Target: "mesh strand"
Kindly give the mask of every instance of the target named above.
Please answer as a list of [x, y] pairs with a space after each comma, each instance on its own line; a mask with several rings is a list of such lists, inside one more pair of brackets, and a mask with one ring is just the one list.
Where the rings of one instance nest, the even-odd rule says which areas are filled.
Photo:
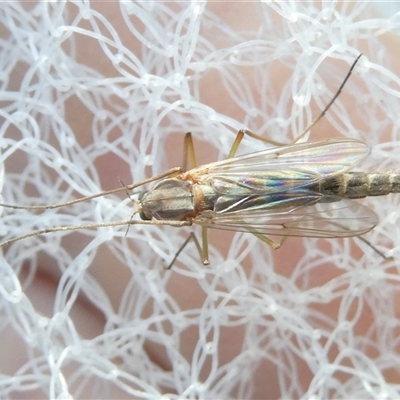
[[[192, 228], [141, 226], [122, 227], [47, 234], [17, 242], [4, 249], [0, 260], [1, 398], [310, 398], [398, 398], [400, 393], [398, 296], [400, 292], [399, 269], [398, 200], [396, 195], [363, 201], [379, 215], [380, 223], [366, 239], [394, 260], [386, 261], [357, 238], [341, 240], [291, 239], [276, 253], [250, 234], [211, 232], [211, 267], [202, 267], [193, 243], [186, 247], [171, 271], [164, 270]], [[364, 2], [319, 3], [305, 2], [226, 3], [186, 2], [142, 2], [98, 3], [76, 2], [3, 3], [0, 9], [1, 32], [0, 57], [1, 180], [2, 202], [21, 205], [57, 203], [119, 186], [121, 182], [136, 182], [182, 163], [182, 132], [192, 131], [200, 164], [226, 157], [238, 129], [247, 128], [275, 140], [288, 143], [298, 136], [332, 97], [358, 53], [364, 53], [346, 87], [324, 119], [312, 131], [310, 139], [343, 136], [361, 139], [372, 146], [372, 155], [363, 165], [363, 170], [382, 171], [398, 169], [400, 73], [391, 63], [391, 47], [400, 27], [399, 13], [382, 18]], [[43, 212], [2, 209], [1, 238], [10, 238], [47, 227], [129, 219], [134, 204], [122, 194]], [[245, 137], [240, 154], [265, 148], [265, 144]]]

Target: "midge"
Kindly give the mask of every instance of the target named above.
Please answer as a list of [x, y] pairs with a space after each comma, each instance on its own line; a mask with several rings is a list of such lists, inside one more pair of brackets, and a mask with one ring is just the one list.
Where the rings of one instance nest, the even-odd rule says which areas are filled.
[[[169, 266], [170, 268], [189, 240], [193, 239], [201, 255], [204, 264], [209, 264], [207, 229], [212, 228], [250, 232], [275, 249], [280, 247], [285, 237], [290, 236], [333, 238], [359, 236], [371, 230], [377, 224], [377, 217], [371, 210], [351, 199], [400, 192], [400, 174], [352, 172], [348, 171], [369, 154], [369, 147], [360, 141], [340, 138], [302, 143], [295, 143], [302, 137], [323, 117], [340, 93], [361, 55], [355, 61], [335, 95], [322, 112], [293, 144], [235, 157], [239, 144], [245, 134], [270, 143], [277, 144], [261, 138], [252, 132], [240, 130], [227, 159], [197, 167], [191, 133], [186, 134], [184, 166], [191, 160], [192, 169], [188, 170], [183, 167], [173, 168], [160, 175], [127, 186], [58, 204], [26, 207], [2, 204], [0, 206], [18, 209], [49, 209], [66, 206], [125, 190], [131, 190], [151, 182], [159, 181], [154, 187], [140, 194], [134, 215], [139, 215], [140, 219], [130, 219], [121, 221], [83, 225], [63, 226], [38, 230], [22, 236], [12, 238], [1, 243], [1, 247], [29, 237], [52, 232], [137, 224], [166, 225], [180, 227], [195, 224], [202, 226], [202, 245], [200, 245], [192, 232], [177, 252]], [[270, 235], [283, 238], [278, 242], [272, 241]]]

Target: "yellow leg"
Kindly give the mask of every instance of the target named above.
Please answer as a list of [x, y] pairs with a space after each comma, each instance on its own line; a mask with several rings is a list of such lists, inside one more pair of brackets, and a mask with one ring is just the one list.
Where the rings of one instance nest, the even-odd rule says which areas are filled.
[[197, 249], [202, 260], [204, 265], [208, 265], [209, 264], [208, 255], [208, 243], [206, 239], [206, 244], [204, 244], [204, 229], [206, 232], [206, 228], [203, 228], [203, 249], [194, 233], [195, 232], [191, 232], [187, 238], [183, 243], [176, 253], [174, 257], [167, 267], [167, 269], [171, 269], [173, 265], [177, 259], [180, 254], [189, 242], [191, 239], [194, 242]]
[[281, 247], [286, 237], [282, 238], [283, 239], [279, 242], [276, 242], [264, 235], [260, 233], [250, 230], [249, 232], [251, 233], [259, 239], [271, 247], [272, 249], [277, 250]]
[[257, 134], [245, 129], [242, 129], [237, 132], [236, 138], [232, 146], [227, 158], [231, 158], [235, 157], [235, 156], [240, 144], [244, 137], [246, 135], [262, 142], [266, 143], [271, 144], [278, 147], [286, 145], [286, 144], [274, 141], [274, 140], [264, 138], [261, 136]]
[[[194, 146], [191, 132], [187, 132], [185, 136], [184, 143], [184, 148], [183, 167], [185, 171], [197, 167], [197, 162], [195, 154]], [[188, 162], [189, 160], [190, 162], [190, 167], [189, 169]]]
[[[208, 237], [207, 236], [207, 228], [202, 226], [202, 243], [201, 247], [200, 244], [194, 233], [190, 234], [181, 247], [168, 267], [169, 269], [176, 260], [179, 254], [184, 248], [191, 239], [193, 240], [202, 259], [204, 265], [209, 265]], [[184, 156], [183, 165], [185, 170], [189, 170], [189, 161], [190, 163], [190, 169], [197, 167], [197, 162], [195, 153], [193, 140], [191, 132], [187, 132], [185, 136], [184, 145]]]
[[235, 155], [244, 136], [246, 132], [245, 130], [239, 130], [237, 134], [236, 138], [232, 146], [227, 158], [233, 158]]
[[[289, 145], [286, 143], [283, 143], [275, 141], [274, 140], [265, 138], [255, 133], [245, 129], [243, 129], [239, 131], [242, 135], [242, 136], [246, 135], [262, 142], [270, 144], [277, 147], [285, 146]], [[293, 144], [294, 143], [289, 143], [289, 144]], [[301, 137], [303, 134], [302, 132]]]
[[276, 242], [271, 239], [263, 234], [259, 232], [253, 227], [243, 222], [243, 226], [248, 230], [248, 232], [252, 234], [265, 243], [275, 250], [278, 250], [283, 244], [286, 241], [287, 237], [285, 236], [279, 241], [281, 242]]
[[[202, 260], [204, 265], [209, 265], [209, 259], [208, 240], [208, 232], [206, 227], [202, 227]], [[200, 249], [200, 248], [198, 245], [198, 249]]]
[[[168, 267], [169, 269], [176, 260], [179, 254], [191, 239], [193, 239], [201, 257], [204, 265], [208, 265], [209, 261], [208, 240], [206, 227], [202, 227], [202, 247], [193, 233], [190, 234], [181, 247]], [[235, 155], [245, 135], [252, 137], [261, 141], [269, 143], [278, 146], [282, 146], [283, 144], [263, 138], [247, 130], [239, 130], [227, 158], [233, 158]], [[185, 137], [184, 160], [184, 166], [187, 167], [188, 156], [189, 157], [194, 168], [197, 165], [191, 133], [187, 133]], [[253, 228], [249, 226], [248, 231], [275, 250], [279, 249], [286, 239], [285, 237], [278, 243], [258, 232]]]

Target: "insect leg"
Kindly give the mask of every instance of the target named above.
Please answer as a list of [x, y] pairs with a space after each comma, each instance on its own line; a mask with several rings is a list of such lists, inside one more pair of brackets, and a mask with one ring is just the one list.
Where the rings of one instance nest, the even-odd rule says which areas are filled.
[[184, 143], [184, 148], [183, 167], [186, 172], [189, 168], [188, 167], [188, 158], [190, 162], [190, 168], [194, 168], [197, 167], [197, 161], [196, 159], [194, 147], [193, 140], [191, 132], [187, 132], [185, 136]]
[[[244, 135], [248, 135], [257, 139], [271, 143], [271, 141], [258, 136], [247, 130], [239, 130], [227, 158], [233, 158], [235, 155], [244, 136]], [[279, 249], [282, 245], [286, 238], [287, 237], [283, 237], [279, 243], [276, 242], [264, 235], [260, 233], [256, 230], [250, 226], [245, 226], [248, 231], [275, 250]], [[283, 145], [272, 141], [276, 146]], [[204, 242], [204, 232], [203, 233], [203, 244]], [[205, 230], [207, 228], [202, 229]], [[204, 243], [203, 246], [204, 249]], [[204, 258], [203, 261], [204, 263]]]
[[243, 225], [248, 231], [248, 232], [252, 234], [275, 250], [278, 250], [283, 244], [286, 240], [287, 236], [281, 237], [283, 238], [279, 241], [281, 242], [276, 242], [263, 234], [259, 232], [253, 227], [249, 225], [244, 223]]
[[282, 246], [287, 237], [283, 237], [280, 242], [276, 242], [264, 235], [258, 232], [253, 230], [249, 230], [250, 234], [251, 233], [259, 239], [271, 247], [272, 249], [277, 250]]
[[[243, 136], [246, 135], [255, 139], [262, 142], [278, 147], [287, 146], [288, 144], [286, 143], [278, 142], [271, 139], [268, 139], [261, 136], [251, 131], [246, 129], [243, 129], [239, 131]], [[235, 139], [235, 141], [234, 144], [236, 141]]]
[[[205, 247], [204, 244], [204, 237], [203, 240], [203, 249], [202, 247], [194, 233], [195, 232], [191, 232], [176, 253], [174, 257], [167, 267], [167, 269], [171, 269], [173, 265], [177, 259], [180, 254], [189, 242], [191, 240], [193, 240], [201, 258], [202, 258], [203, 262], [203, 264], [207, 265], [209, 264], [208, 255], [208, 241]], [[203, 228], [203, 235], [205, 230], [206, 233], [207, 232], [206, 228]], [[205, 256], [205, 255], [207, 251], [207, 255], [205, 259]]]
[[[279, 249], [282, 245], [286, 238], [287, 237], [283, 237], [279, 243], [276, 242], [264, 235], [260, 233], [256, 230], [250, 226], [246, 226], [246, 223], [244, 225], [248, 231], [275, 250]], [[234, 157], [241, 142], [243, 138], [246, 134], [250, 136], [258, 138], [261, 140], [266, 141], [264, 138], [259, 137], [251, 132], [246, 130], [239, 130], [235, 140], [228, 155], [228, 159]], [[273, 142], [277, 145], [277, 142]]]
[[242, 140], [245, 134], [247, 134], [247, 131], [245, 130], [239, 130], [237, 134], [236, 138], [232, 146], [227, 158], [233, 158], [235, 155]]
[[207, 228], [203, 226], [202, 229], [202, 254], [199, 255], [201, 256], [204, 265], [209, 265], [209, 259], [208, 240], [208, 232]]
[[[176, 260], [179, 255], [191, 239], [193, 240], [196, 246], [204, 265], [209, 265], [209, 260], [208, 241], [207, 228], [202, 226], [202, 245], [200, 245], [199, 241], [193, 232], [191, 233], [178, 250], [176, 254], [171, 262], [168, 266], [168, 269], [170, 269]], [[187, 132], [185, 136], [184, 143], [183, 169], [186, 171], [190, 168], [193, 168], [197, 167], [197, 162], [195, 153], [193, 140], [191, 132]]]
[[[295, 144], [301, 139], [322, 119], [343, 90], [343, 88], [350, 77], [357, 63], [362, 55], [362, 53], [360, 53], [353, 63], [343, 81], [336, 92], [333, 97], [318, 116], [313, 120], [309, 126], [305, 128], [303, 132], [289, 144]], [[286, 143], [282, 143], [275, 141], [271, 139], [267, 139], [259, 135], [248, 130], [241, 130], [240, 132], [249, 136], [255, 139], [278, 147], [283, 146], [289, 145]]]
[[257, 134], [245, 129], [240, 129], [237, 134], [227, 158], [233, 158], [235, 155], [238, 149], [240, 144], [244, 137], [246, 135], [260, 141], [279, 147], [286, 145], [286, 144], [274, 141], [270, 139], [263, 138], [263, 137]]
[[370, 247], [380, 256], [385, 260], [392, 260], [394, 259], [393, 256], [387, 256], [382, 252], [379, 250], [371, 243], [363, 237], [362, 236], [358, 236], [357, 238], [362, 241]]
[[351, 74], [357, 63], [362, 55], [362, 53], [360, 53], [355, 60], [349, 70], [342, 83], [341, 84], [333, 97], [327, 105], [322, 111], [312, 122], [294, 141], [293, 144], [300, 140], [304, 135], [308, 132], [321, 120], [340, 94], [343, 88], [350, 77]]

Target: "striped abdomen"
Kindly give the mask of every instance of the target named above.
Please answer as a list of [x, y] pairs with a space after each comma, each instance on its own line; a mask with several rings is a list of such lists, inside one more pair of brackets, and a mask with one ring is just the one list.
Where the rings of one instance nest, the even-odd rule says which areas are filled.
[[352, 199], [361, 198], [369, 196], [375, 196], [386, 195], [392, 193], [400, 193], [400, 173], [392, 173], [390, 172], [382, 173], [347, 172], [321, 182], [321, 193], [331, 195]]

